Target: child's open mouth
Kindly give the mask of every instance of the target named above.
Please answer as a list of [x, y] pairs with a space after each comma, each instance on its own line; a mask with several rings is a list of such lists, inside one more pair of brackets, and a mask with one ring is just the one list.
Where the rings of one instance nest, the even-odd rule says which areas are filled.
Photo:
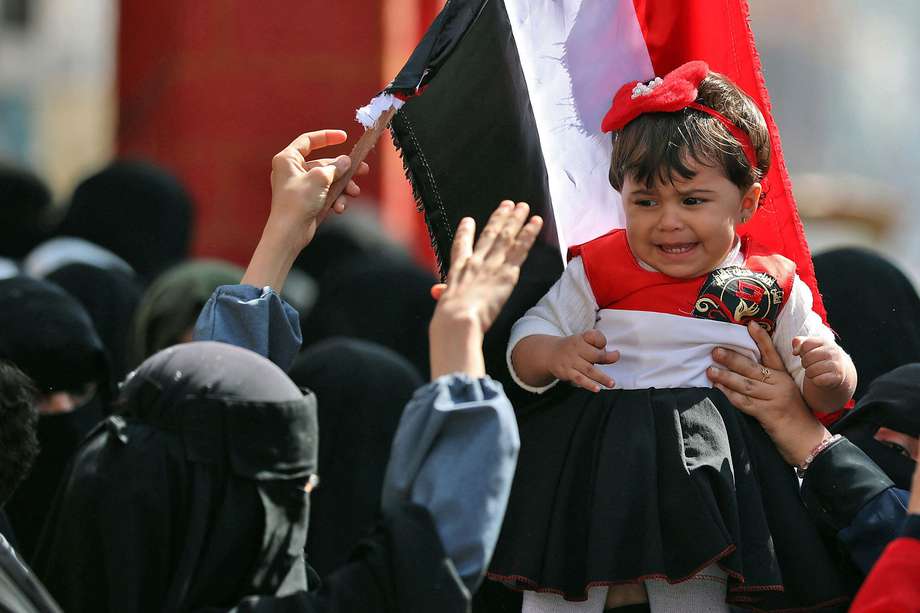
[[680, 255], [685, 254], [693, 250], [699, 243], [692, 243], [670, 244], [665, 245], [663, 244], [657, 245], [658, 249], [669, 255]]

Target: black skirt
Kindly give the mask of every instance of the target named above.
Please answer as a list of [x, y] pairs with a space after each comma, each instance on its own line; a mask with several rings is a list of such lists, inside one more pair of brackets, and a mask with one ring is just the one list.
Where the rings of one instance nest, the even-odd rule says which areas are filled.
[[585, 600], [589, 587], [632, 583], [652, 578], [665, 578], [673, 583], [689, 579], [706, 566], [716, 562], [729, 576], [728, 603], [761, 610], [838, 608], [850, 599], [849, 582], [837, 554], [830, 549], [800, 501], [796, 477], [758, 423], [735, 409], [720, 391], [706, 388], [588, 391], [571, 389], [557, 391], [519, 418], [522, 445], [507, 514], [488, 577], [516, 589], [558, 593], [570, 600]]

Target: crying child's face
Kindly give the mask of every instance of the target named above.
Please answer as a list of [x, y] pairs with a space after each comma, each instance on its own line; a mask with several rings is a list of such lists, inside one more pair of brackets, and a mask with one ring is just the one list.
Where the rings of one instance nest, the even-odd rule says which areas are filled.
[[691, 278], [709, 273], [720, 265], [734, 246], [737, 227], [754, 213], [761, 191], [760, 183], [756, 183], [744, 192], [729, 180], [721, 168], [695, 163], [691, 163], [694, 177], [687, 179], [677, 176], [665, 181], [656, 180], [650, 187], [628, 175], [624, 179], [621, 193], [626, 219], [626, 228], [629, 245], [635, 257], [665, 274], [677, 278]]

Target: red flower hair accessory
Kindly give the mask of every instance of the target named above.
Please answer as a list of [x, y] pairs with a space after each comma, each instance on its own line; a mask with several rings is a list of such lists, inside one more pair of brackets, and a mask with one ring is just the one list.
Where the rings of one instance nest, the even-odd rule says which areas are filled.
[[757, 158], [749, 136], [725, 116], [713, 109], [698, 102], [698, 86], [709, 73], [709, 66], [703, 61], [696, 60], [686, 63], [667, 74], [664, 78], [658, 77], [647, 83], [639, 81], [628, 82], [619, 89], [614, 97], [612, 105], [602, 121], [601, 127], [604, 132], [618, 131], [642, 114], [662, 112], [676, 112], [689, 107], [706, 113], [720, 121], [740, 145], [747, 160], [753, 169], [757, 167]]

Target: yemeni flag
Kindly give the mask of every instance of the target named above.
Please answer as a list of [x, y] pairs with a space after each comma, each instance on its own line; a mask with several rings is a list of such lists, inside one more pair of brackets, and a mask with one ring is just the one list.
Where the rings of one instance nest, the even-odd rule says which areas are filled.
[[599, 128], [618, 86], [633, 80], [647, 81], [691, 60], [703, 60], [743, 88], [761, 108], [771, 132], [772, 165], [765, 182], [766, 196], [762, 208], [740, 232], [754, 235], [759, 243], [795, 261], [798, 273], [816, 295], [815, 311], [824, 314], [815, 282], [812, 262], [794, 199], [750, 26], [746, 0], [449, 0], [401, 72], [378, 98], [359, 112], [359, 120], [369, 126], [391, 104], [398, 108], [390, 129], [403, 158], [406, 173], [425, 219], [442, 272], [446, 272], [454, 230], [462, 216], [474, 216], [480, 229], [500, 199], [524, 200], [547, 221], [541, 240], [525, 266], [521, 282], [493, 333], [487, 352], [490, 372], [506, 373], [503, 344], [511, 324], [548, 289], [561, 272], [567, 249], [625, 225], [620, 198], [607, 181], [612, 141]]

